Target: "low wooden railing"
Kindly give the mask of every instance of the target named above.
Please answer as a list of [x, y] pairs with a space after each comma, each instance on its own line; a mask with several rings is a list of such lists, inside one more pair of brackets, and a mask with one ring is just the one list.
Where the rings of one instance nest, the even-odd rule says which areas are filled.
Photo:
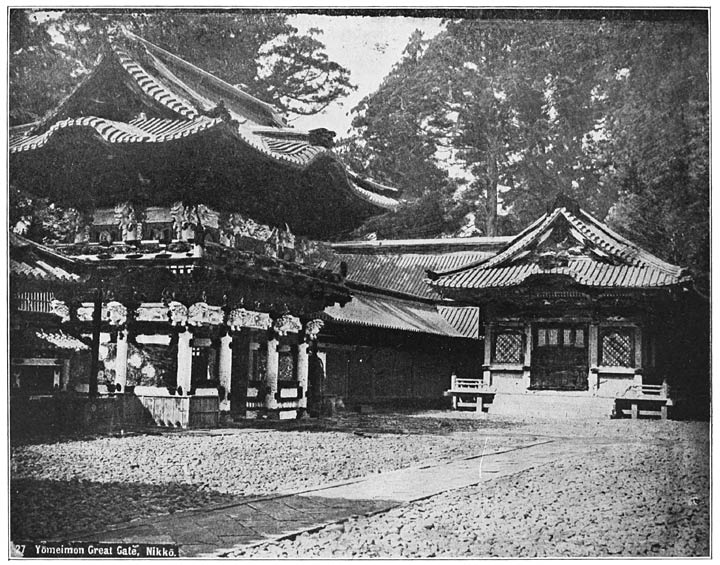
[[668, 410], [675, 404], [670, 395], [668, 384], [665, 380], [661, 385], [647, 384], [637, 384], [630, 387], [620, 396], [616, 400], [616, 409], [619, 414], [636, 419], [643, 416], [658, 417], [662, 419], [668, 419]]
[[459, 377], [454, 374], [451, 377], [451, 385], [449, 390], [445, 391], [444, 395], [452, 397], [452, 405], [453, 409], [464, 408], [471, 408], [479, 412], [483, 412], [484, 397], [488, 395], [491, 399], [495, 391], [490, 387], [485, 384], [481, 378]]
[[639, 384], [630, 386], [622, 397], [637, 398], [643, 398], [647, 397], [654, 398], [669, 398], [669, 388], [666, 382], [660, 385], [646, 384]]

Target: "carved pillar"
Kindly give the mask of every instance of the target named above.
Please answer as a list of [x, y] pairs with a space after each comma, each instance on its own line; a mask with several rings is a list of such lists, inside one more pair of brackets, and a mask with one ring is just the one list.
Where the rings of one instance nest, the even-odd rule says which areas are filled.
[[298, 408], [302, 410], [307, 410], [307, 400], [308, 382], [309, 368], [308, 343], [302, 340], [298, 346], [297, 369], [298, 385], [301, 391], [300, 397], [298, 403]]
[[307, 322], [305, 330], [305, 339], [301, 341], [298, 347], [297, 373], [299, 386], [302, 391], [298, 403], [298, 407], [300, 411], [299, 416], [303, 416], [307, 408], [309, 383], [309, 347], [315, 345], [320, 331], [324, 325], [323, 320], [315, 319]]
[[182, 393], [187, 394], [191, 386], [192, 362], [192, 346], [191, 348], [192, 332], [188, 329], [178, 335], [177, 367], [177, 375], [176, 384], [178, 388], [182, 388]]
[[266, 378], [266, 382], [268, 393], [265, 399], [265, 407], [269, 410], [276, 410], [278, 406], [276, 396], [278, 389], [279, 355], [278, 349], [279, 341], [273, 332], [272, 338], [267, 341], [267, 355]]
[[[128, 346], [128, 334], [127, 330], [120, 330], [117, 335], [115, 369], [115, 377], [116, 391], [124, 393], [126, 388], [127, 368]], [[117, 385], [121, 385], [118, 390]]]
[[225, 397], [220, 403], [220, 411], [230, 411], [230, 405], [229, 396], [231, 389], [232, 359], [232, 337], [229, 332], [220, 339], [218, 372], [219, 382], [225, 391]]

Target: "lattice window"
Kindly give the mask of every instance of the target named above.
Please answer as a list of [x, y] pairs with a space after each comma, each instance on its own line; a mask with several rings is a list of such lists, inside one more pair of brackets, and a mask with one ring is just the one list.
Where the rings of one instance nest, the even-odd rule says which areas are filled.
[[494, 338], [493, 357], [493, 362], [498, 363], [507, 363], [518, 364], [523, 362], [523, 334], [518, 331], [506, 331], [495, 334]]
[[634, 331], [630, 328], [614, 328], [602, 330], [600, 348], [601, 364], [607, 366], [634, 367]]

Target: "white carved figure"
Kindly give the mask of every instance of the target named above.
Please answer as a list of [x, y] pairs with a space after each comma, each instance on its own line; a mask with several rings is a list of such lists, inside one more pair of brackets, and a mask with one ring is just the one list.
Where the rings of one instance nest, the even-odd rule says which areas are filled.
[[[92, 304], [85, 303], [78, 307], [76, 312], [77, 320], [87, 322], [93, 320], [94, 307]], [[105, 305], [103, 305], [102, 310], [101, 317], [104, 317]]]
[[324, 325], [324, 321], [319, 319], [314, 319], [307, 322], [305, 332], [307, 338], [312, 341], [316, 340], [318, 336], [320, 331]]
[[176, 301], [173, 301], [168, 304], [168, 309], [170, 316], [171, 324], [175, 326], [183, 325], [187, 324], [188, 316], [188, 308], [181, 303]]
[[62, 323], [68, 322], [70, 319], [70, 310], [67, 304], [59, 300], [55, 299], [50, 303], [52, 313], [60, 317]]
[[228, 326], [233, 330], [238, 331], [244, 328], [250, 328], [266, 330], [270, 328], [271, 324], [271, 320], [269, 315], [265, 313], [252, 311], [240, 308], [231, 311], [228, 317]]
[[120, 229], [124, 240], [133, 240], [137, 239], [138, 221], [137, 215], [132, 204], [127, 202], [116, 205], [114, 212], [116, 223]]
[[160, 322], [167, 321], [168, 313], [168, 308], [159, 302], [158, 304], [145, 304], [138, 307], [136, 313], [136, 319], [139, 321], [147, 321], [151, 322], [158, 321]]
[[104, 313], [107, 317], [111, 325], [117, 326], [125, 324], [127, 320], [127, 308], [119, 302], [115, 301], [107, 302], [106, 308]]
[[210, 325], [219, 325], [223, 323], [223, 312], [221, 307], [217, 306], [211, 306], [204, 302], [193, 303], [188, 312], [188, 323], [193, 326]]
[[285, 314], [274, 321], [273, 325], [273, 329], [279, 336], [284, 336], [291, 332], [296, 333], [302, 329], [300, 319], [289, 314]]

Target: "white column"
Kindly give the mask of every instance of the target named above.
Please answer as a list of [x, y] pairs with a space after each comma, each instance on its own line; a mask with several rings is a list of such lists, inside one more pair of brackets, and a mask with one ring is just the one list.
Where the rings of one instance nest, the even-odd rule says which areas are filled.
[[298, 384], [302, 391], [301, 397], [298, 402], [298, 407], [302, 409], [307, 409], [307, 403], [308, 380], [309, 370], [309, 365], [308, 344], [304, 341], [302, 341], [298, 346], [297, 368]]
[[120, 393], [124, 393], [126, 388], [127, 368], [128, 347], [127, 334], [127, 330], [119, 330], [117, 336], [115, 366], [115, 384], [121, 386]]
[[597, 372], [598, 362], [598, 339], [599, 329], [597, 324], [590, 324], [589, 329], [588, 342], [589, 358], [588, 387], [591, 392], [597, 391], [599, 387], [599, 372]]
[[490, 368], [492, 360], [491, 358], [492, 352], [492, 341], [493, 337], [492, 326], [491, 324], [485, 324], [484, 351], [483, 374], [483, 383], [487, 386], [492, 386], [492, 374]]
[[188, 328], [187, 330], [179, 334], [178, 339], [177, 368], [177, 374], [176, 385], [182, 388], [182, 394], [186, 396], [191, 386], [192, 362], [192, 349], [191, 345], [192, 333]]
[[220, 338], [220, 345], [218, 371], [219, 383], [225, 390], [225, 399], [220, 402], [220, 411], [230, 411], [230, 402], [228, 398], [230, 392], [231, 386], [232, 354], [231, 343], [232, 345], [232, 337], [229, 333]]
[[523, 380], [525, 389], [529, 389], [531, 385], [531, 371], [532, 339], [532, 329], [531, 324], [525, 324], [524, 333], [525, 338], [524, 341], [524, 346], [525, 346], [523, 358]]
[[642, 359], [643, 361], [642, 342], [642, 331], [640, 327], [636, 327], [634, 333], [635, 340], [634, 341], [634, 347], [635, 361], [634, 363], [636, 371], [634, 378], [634, 384], [639, 385], [643, 385], [643, 366]]
[[276, 337], [267, 341], [267, 351], [266, 382], [269, 392], [265, 400], [265, 407], [270, 410], [277, 410], [277, 401], [275, 397], [278, 390], [279, 357], [278, 348], [279, 342]]

